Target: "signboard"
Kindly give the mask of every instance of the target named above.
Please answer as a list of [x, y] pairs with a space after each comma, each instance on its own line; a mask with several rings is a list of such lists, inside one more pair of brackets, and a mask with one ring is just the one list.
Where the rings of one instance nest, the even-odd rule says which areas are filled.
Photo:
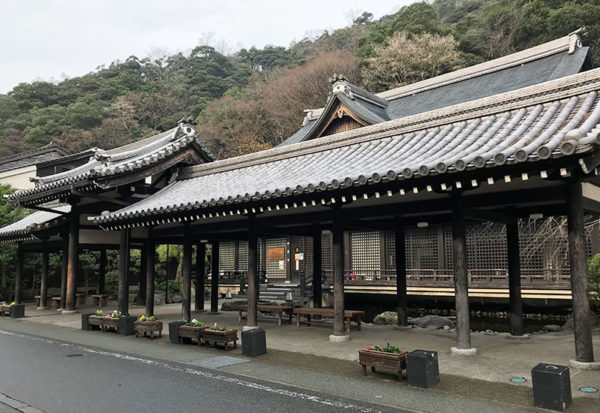
[[295, 260], [298, 261], [304, 260], [304, 253], [296, 253], [295, 256]]
[[285, 261], [281, 260], [278, 262], [279, 268], [279, 270], [284, 270], [285, 268]]
[[267, 248], [267, 260], [275, 260], [279, 261], [280, 260], [284, 260], [285, 258], [284, 248], [282, 247], [276, 247], [272, 248]]

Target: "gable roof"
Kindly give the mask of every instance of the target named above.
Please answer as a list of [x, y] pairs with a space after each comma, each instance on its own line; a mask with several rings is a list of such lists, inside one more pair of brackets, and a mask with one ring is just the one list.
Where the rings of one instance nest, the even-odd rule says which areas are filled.
[[[252, 202], [281, 197], [283, 202], [296, 196], [322, 191], [345, 191], [362, 185], [411, 180], [428, 176], [454, 173], [461, 174], [484, 167], [493, 168], [502, 166], [516, 172], [523, 168], [519, 164], [580, 155], [598, 150], [600, 116], [600, 68], [522, 89], [449, 107], [385, 122], [293, 145], [279, 147], [252, 154], [183, 169], [175, 182], [153, 195], [131, 206], [93, 218], [102, 225], [131, 220], [148, 224], [153, 219], [168, 217], [172, 213], [188, 211], [192, 220], [197, 212], [210, 208], [235, 209]], [[462, 179], [458, 176], [449, 180]]]
[[215, 159], [213, 155], [203, 144], [192, 126], [183, 123], [170, 130], [139, 141], [110, 150], [96, 150], [87, 163], [71, 170], [33, 179], [36, 184], [35, 188], [21, 190], [5, 197], [13, 203], [30, 203], [35, 204], [59, 198], [69, 194], [76, 187], [84, 191], [107, 187], [111, 187], [110, 180], [137, 171], [142, 171], [162, 162], [166, 162], [193, 147], [204, 162], [210, 162]]
[[50, 143], [39, 148], [32, 150], [0, 158], [0, 172], [3, 172], [35, 165], [48, 161], [60, 158], [69, 154], [69, 152], [65, 149], [53, 142]]
[[[373, 95], [385, 103], [383, 113], [379, 110], [373, 110], [373, 106], [366, 106], [352, 95], [353, 90], [363, 90], [343, 79], [346, 84], [347, 96], [355, 102], [354, 108], [359, 112], [370, 112], [373, 118], [380, 117], [384, 120], [397, 119], [499, 94], [578, 73], [583, 70], [591, 68], [591, 59], [588, 47], [581, 47], [579, 30], [565, 37], [516, 53], [429, 79]], [[279, 146], [284, 146], [314, 138], [313, 126], [322, 122], [333, 99], [330, 100], [325, 108], [308, 111], [302, 128]], [[333, 87], [332, 99], [340, 95], [335, 90], [343, 90], [337, 81]]]

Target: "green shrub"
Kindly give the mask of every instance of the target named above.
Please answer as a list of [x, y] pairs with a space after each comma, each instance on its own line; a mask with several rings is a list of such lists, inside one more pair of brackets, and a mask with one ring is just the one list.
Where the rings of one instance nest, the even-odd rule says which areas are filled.
[[596, 254], [592, 259], [588, 261], [588, 288], [590, 299], [591, 304], [598, 309], [600, 309], [600, 254]]

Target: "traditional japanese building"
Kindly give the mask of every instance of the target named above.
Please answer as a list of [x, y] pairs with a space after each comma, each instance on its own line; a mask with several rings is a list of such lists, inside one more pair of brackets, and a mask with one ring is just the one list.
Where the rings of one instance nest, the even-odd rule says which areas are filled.
[[[570, 285], [575, 321], [575, 363], [594, 362], [587, 290], [586, 258], [592, 248], [586, 246], [585, 214], [600, 215], [600, 182], [597, 169], [600, 164], [600, 70], [593, 68], [588, 48], [582, 46], [577, 32], [563, 38], [512, 55], [379, 94], [364, 91], [339, 74], [332, 77], [331, 94], [323, 109], [309, 110], [300, 130], [277, 148], [214, 162], [187, 124], [127, 148], [95, 154], [84, 167], [38, 180], [35, 188], [17, 192], [8, 199], [16, 205], [38, 208], [41, 203], [59, 200], [72, 206], [68, 216], [69, 237], [56, 233], [56, 239], [69, 239], [65, 296], [68, 310], [74, 309], [74, 270], [80, 230], [92, 224], [93, 238], [101, 238], [98, 226], [120, 247], [122, 259], [137, 241], [150, 252], [158, 242], [183, 244], [183, 319], [191, 318], [192, 245], [196, 245], [196, 289], [204, 290], [205, 243], [212, 243], [211, 310], [216, 312], [220, 270], [244, 273], [247, 278], [248, 326], [256, 326], [261, 272], [268, 280], [301, 281], [312, 289], [314, 306], [321, 306], [325, 280], [332, 286], [335, 318], [331, 341], [348, 340], [344, 322], [345, 284], [385, 276], [396, 293], [400, 324], [406, 323], [408, 276], [422, 276], [427, 269], [431, 283], [451, 283], [457, 316], [457, 341], [454, 354], [471, 354], [468, 285], [476, 281], [468, 269], [503, 270], [509, 292], [510, 321], [513, 335], [523, 335], [521, 276], [531, 250], [524, 257], [523, 242], [537, 234], [536, 222], [550, 216], [568, 223], [568, 243], [564, 247], [570, 264], [560, 266]], [[153, 314], [154, 254], [146, 253], [146, 315]], [[123, 258], [119, 281], [119, 308], [127, 313], [128, 261]], [[534, 271], [555, 273], [552, 261], [540, 249]], [[196, 294], [196, 309], [203, 309], [203, 294]]]

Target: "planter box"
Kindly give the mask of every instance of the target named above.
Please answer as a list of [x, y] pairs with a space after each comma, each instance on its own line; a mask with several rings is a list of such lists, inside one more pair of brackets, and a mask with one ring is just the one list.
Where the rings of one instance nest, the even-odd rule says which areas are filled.
[[172, 344], [179, 344], [179, 328], [180, 326], [185, 324], [187, 322], [185, 321], [175, 321], [169, 323], [169, 339]]
[[1, 305], [0, 308], [0, 316], [10, 316], [10, 305]]
[[[103, 330], [103, 325], [105, 317], [106, 316], [99, 316], [94, 313], [92, 313], [87, 317], [88, 331], [92, 326], [96, 326], [101, 330]], [[85, 315], [82, 315], [82, 322], [83, 324], [83, 319]]]
[[118, 333], [122, 335], [132, 335], [136, 333], [134, 324], [137, 319], [137, 317], [131, 316], [125, 316], [118, 319]]
[[367, 367], [370, 367], [373, 372], [377, 369], [396, 372], [399, 381], [402, 377], [402, 372], [406, 367], [406, 356], [407, 352], [401, 350], [399, 354], [381, 352], [367, 349], [359, 350], [359, 361], [363, 370], [363, 375], [367, 376]]
[[202, 340], [204, 331], [207, 327], [206, 326], [200, 327], [187, 326], [184, 324], [179, 327], [178, 331], [179, 343], [181, 343], [185, 340], [190, 342], [195, 339], [199, 345]]
[[23, 318], [25, 315], [25, 305], [23, 304], [15, 304], [17, 305], [10, 306], [10, 317], [13, 318]]
[[108, 316], [104, 316], [102, 322], [101, 327], [102, 331], [107, 332], [105, 331], [111, 330], [115, 330], [113, 331], [118, 332], [119, 322], [119, 318], [115, 318]]
[[149, 336], [152, 340], [155, 336], [155, 333], [159, 338], [163, 336], [162, 335], [163, 323], [160, 321], [135, 321], [134, 325], [136, 338], [140, 336], [140, 333], [144, 337]]
[[222, 344], [226, 349], [229, 343], [233, 343], [233, 348], [237, 348], [237, 342], [238, 338], [237, 334], [237, 330], [233, 329], [229, 329], [225, 331], [218, 331], [212, 330], [208, 329], [203, 330], [203, 341], [206, 345], [210, 345], [212, 343], [215, 347], [219, 344]]

